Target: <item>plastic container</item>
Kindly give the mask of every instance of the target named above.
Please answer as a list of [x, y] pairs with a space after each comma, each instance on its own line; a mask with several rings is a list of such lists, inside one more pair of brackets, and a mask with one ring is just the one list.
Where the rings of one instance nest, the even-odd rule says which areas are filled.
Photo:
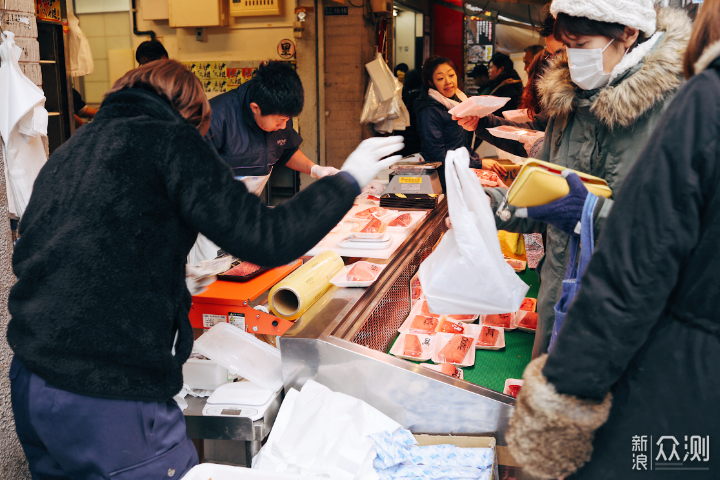
[[507, 110], [502, 112], [502, 115], [508, 120], [518, 123], [523, 123], [530, 122], [530, 119], [527, 113], [527, 109], [519, 109], [517, 110]]
[[214, 390], [220, 386], [229, 382], [228, 377], [228, 369], [222, 366], [206, 357], [195, 352], [193, 353], [183, 366], [183, 383], [194, 389]]
[[470, 116], [484, 117], [502, 107], [511, 99], [508, 97], [480, 96], [469, 97], [469, 98], [448, 111], [453, 116], [460, 118]]
[[[350, 265], [347, 265], [334, 276], [330, 281], [333, 285], [340, 287], [367, 287], [373, 284], [379, 275], [386, 266], [386, 264], [378, 264], [362, 261], [360, 261]], [[366, 264], [373, 265], [380, 268], [371, 281], [351, 281], [347, 280], [347, 276], [351, 269], [358, 264]]]
[[432, 357], [434, 350], [434, 337], [421, 334], [409, 334], [412, 335], [416, 335], [421, 343], [422, 355], [418, 357], [404, 355], [404, 347], [405, 339], [408, 334], [402, 333], [395, 342], [389, 353], [394, 356], [405, 359], [416, 361], [427, 361]]
[[504, 126], [500, 127], [490, 128], [486, 130], [492, 135], [496, 137], [511, 140], [519, 141], [520, 137], [527, 136], [544, 136], [544, 132], [542, 132], [526, 129], [521, 129], [516, 127], [508, 126]]
[[192, 468], [181, 480], [267, 480], [274, 479], [297, 480], [308, 480], [317, 479], [320, 477], [312, 477], [283, 473], [255, 470], [243, 467], [238, 467], [208, 463], [203, 463]]
[[198, 338], [195, 342], [195, 350], [226, 368], [230, 374], [241, 376], [261, 387], [274, 392], [279, 390], [283, 385], [281, 362], [281, 356], [279, 350], [259, 340], [240, 329], [227, 323], [218, 323]]

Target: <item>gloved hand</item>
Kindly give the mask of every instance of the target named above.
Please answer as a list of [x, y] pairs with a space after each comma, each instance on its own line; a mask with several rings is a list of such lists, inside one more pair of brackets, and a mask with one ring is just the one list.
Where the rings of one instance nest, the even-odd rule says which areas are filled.
[[333, 167], [329, 167], [331, 166], [326, 167], [318, 165], [314, 165], [311, 169], [310, 174], [312, 178], [318, 178], [316, 179], [322, 178], [329, 175], [335, 175], [341, 171]]
[[530, 217], [535, 220], [548, 223], [558, 228], [563, 231], [568, 235], [579, 234], [578, 223], [580, 222], [585, 202], [589, 192], [583, 184], [579, 176], [569, 170], [565, 170], [561, 175], [566, 178], [570, 188], [570, 192], [564, 197], [548, 204], [536, 207], [520, 208], [515, 211], [516, 216], [522, 218]]
[[397, 155], [381, 160], [383, 158], [404, 148], [403, 140], [403, 136], [394, 136], [390, 137], [377, 137], [364, 140], [347, 159], [340, 170], [347, 172], [353, 176], [361, 189], [377, 176], [380, 171], [389, 167], [400, 160], [401, 156]]
[[217, 276], [213, 275], [207, 276], [202, 268], [186, 264], [186, 283], [188, 290], [193, 296], [198, 295], [206, 291], [208, 286], [217, 280]]

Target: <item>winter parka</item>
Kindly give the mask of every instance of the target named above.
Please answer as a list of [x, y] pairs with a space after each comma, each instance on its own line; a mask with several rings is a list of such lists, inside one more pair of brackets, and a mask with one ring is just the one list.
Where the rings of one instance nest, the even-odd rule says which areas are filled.
[[[686, 12], [671, 8], [659, 8], [657, 16], [657, 30], [662, 35], [642, 60], [605, 87], [585, 92], [572, 84], [566, 54], [552, 60], [545, 75], [538, 84], [543, 109], [547, 112], [550, 118], [546, 131], [544, 144], [538, 158], [605, 179], [615, 195], [647, 142], [662, 114], [682, 82], [682, 59], [691, 31], [691, 24]], [[533, 358], [546, 352], [554, 321], [554, 306], [558, 302], [569, 256], [569, 238], [565, 233], [551, 225], [512, 215], [509, 221], [505, 222], [495, 215], [496, 224], [499, 229], [520, 233], [547, 232], [545, 255], [538, 266], [541, 285], [538, 298], [538, 324], [533, 352]], [[614, 201], [601, 199], [594, 210], [594, 225], [597, 237]], [[494, 212], [499, 206], [506, 192], [498, 188], [485, 190], [491, 197]]]

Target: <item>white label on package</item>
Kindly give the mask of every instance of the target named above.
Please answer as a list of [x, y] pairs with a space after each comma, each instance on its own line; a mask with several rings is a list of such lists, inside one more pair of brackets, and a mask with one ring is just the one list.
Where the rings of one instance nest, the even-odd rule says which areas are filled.
[[418, 193], [421, 189], [421, 184], [401, 184], [401, 191], [418, 191]]
[[228, 315], [230, 324], [240, 328], [244, 331], [245, 331], [245, 315], [241, 313], [237, 313], [229, 312]]
[[203, 314], [203, 324], [204, 328], [210, 328], [219, 323], [226, 321], [226, 317], [223, 315]]

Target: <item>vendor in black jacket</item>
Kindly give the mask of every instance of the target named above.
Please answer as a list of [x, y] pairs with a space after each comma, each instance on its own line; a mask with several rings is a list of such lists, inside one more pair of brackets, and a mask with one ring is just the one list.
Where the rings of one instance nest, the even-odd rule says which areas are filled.
[[6, 337], [15, 354], [10, 372], [16, 429], [35, 479], [141, 479], [180, 478], [198, 461], [194, 446], [186, 436], [183, 415], [172, 397], [182, 389], [182, 367], [191, 352], [194, 338], [188, 316], [191, 300], [185, 281], [185, 259], [199, 231], [233, 255], [262, 266], [278, 266], [295, 259], [317, 244], [342, 218], [365, 183], [400, 157], [376, 161], [402, 148], [399, 137], [367, 139], [347, 160], [341, 173], [319, 180], [287, 202], [270, 209], [233, 177], [233, 172], [204, 139], [211, 110], [197, 78], [177, 61], [159, 60], [130, 71], [113, 86], [93, 122], [81, 129], [53, 153], [35, 181], [32, 197], [19, 226], [21, 235], [14, 252], [13, 267], [18, 279], [10, 293], [9, 307], [12, 317]]
[[236, 179], [243, 181], [251, 192], [260, 195], [275, 165], [285, 165], [294, 170], [319, 178], [338, 173], [337, 168], [317, 166], [298, 149], [303, 139], [294, 129], [291, 117], [297, 116], [302, 112], [304, 101], [304, 91], [300, 78], [294, 69], [286, 64], [271, 61], [260, 65], [253, 79], [237, 88], [214, 98], [210, 101], [212, 112], [209, 130], [206, 136], [220, 155], [232, 169]]

